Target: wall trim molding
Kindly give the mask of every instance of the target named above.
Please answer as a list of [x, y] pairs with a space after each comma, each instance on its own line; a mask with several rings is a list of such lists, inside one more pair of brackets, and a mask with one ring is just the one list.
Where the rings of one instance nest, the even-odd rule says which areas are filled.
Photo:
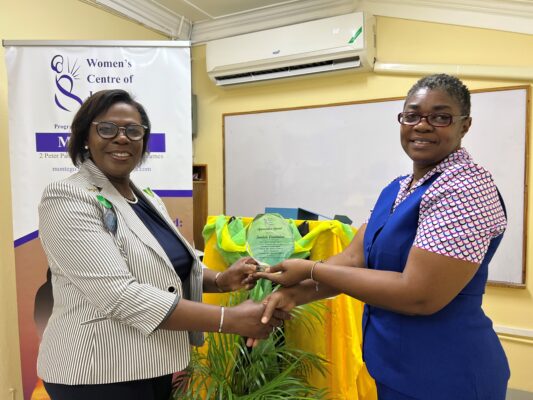
[[286, 4], [246, 13], [238, 14], [208, 21], [201, 21], [194, 24], [191, 40], [194, 44], [201, 44], [208, 41], [263, 30], [339, 15], [350, 13], [355, 11], [360, 0], [308, 0], [304, 5], [298, 2]]
[[533, 1], [527, 0], [448, 0], [444, 2], [437, 0], [407, 0], [400, 2], [396, 0], [308, 0], [304, 2], [290, 2], [277, 6], [266, 7], [247, 12], [237, 13], [194, 23], [153, 0], [79, 0], [135, 21], [172, 39], [189, 40], [194, 44], [201, 44], [211, 40], [263, 30], [359, 11], [380, 16], [489, 29], [528, 34], [533, 34]]
[[507, 335], [525, 339], [529, 339], [533, 341], [533, 329], [520, 328], [500, 325], [494, 325], [494, 329], [498, 335]]
[[434, 0], [408, 0], [400, 2], [393, 0], [362, 0], [361, 10], [375, 15], [414, 20], [497, 30], [528, 34], [533, 34], [533, 2], [516, 0], [449, 0], [445, 2]]
[[533, 400], [533, 392], [532, 392], [508, 388], [507, 393], [506, 399], [509, 400]]
[[457, 64], [417, 64], [386, 62], [377, 61], [374, 65], [374, 72], [383, 74], [402, 75], [420, 76], [438, 73], [446, 73], [463, 77], [486, 78], [494, 78], [498, 79], [522, 81], [528, 82], [533, 80], [533, 67], [525, 66], [506, 66]]
[[81, 0], [87, 3], [98, 7], [127, 18], [158, 32], [172, 39], [190, 40], [192, 29], [192, 22], [186, 18], [173, 12], [167, 8], [153, 1], [139, 0]]

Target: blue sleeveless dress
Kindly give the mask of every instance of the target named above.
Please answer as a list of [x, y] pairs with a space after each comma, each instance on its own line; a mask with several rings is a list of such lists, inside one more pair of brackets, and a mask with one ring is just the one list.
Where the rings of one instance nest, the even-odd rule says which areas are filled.
[[[369, 371], [377, 382], [409, 398], [439, 400], [504, 400], [510, 372], [505, 354], [489, 318], [484, 314], [481, 305], [488, 274], [488, 265], [502, 239], [502, 235], [492, 239], [485, 257], [474, 277], [460, 293], [443, 309], [430, 316], [406, 316], [377, 307], [366, 305], [363, 317], [363, 355]], [[417, 188], [392, 211], [395, 200], [400, 188], [400, 177], [383, 190], [374, 208], [366, 228], [364, 240], [364, 251], [367, 268], [402, 272], [417, 231], [420, 202], [424, 193], [438, 177], [437, 173]], [[394, 396], [381, 396], [379, 400], [399, 398]]]

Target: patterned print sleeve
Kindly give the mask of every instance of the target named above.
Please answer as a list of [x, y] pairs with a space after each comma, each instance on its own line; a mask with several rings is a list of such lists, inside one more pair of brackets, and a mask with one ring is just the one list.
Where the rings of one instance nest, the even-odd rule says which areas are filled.
[[470, 163], [468, 164], [456, 164], [444, 171], [425, 194], [420, 205], [420, 215], [418, 229], [413, 245], [425, 250], [447, 256], [476, 263], [481, 263], [486, 253], [491, 239], [503, 233], [507, 223], [495, 184], [490, 173], [478, 165]]

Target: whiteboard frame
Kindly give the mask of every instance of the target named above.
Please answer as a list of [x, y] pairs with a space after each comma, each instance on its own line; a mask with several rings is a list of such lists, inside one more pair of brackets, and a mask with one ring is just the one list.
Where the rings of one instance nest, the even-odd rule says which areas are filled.
[[[524, 145], [524, 180], [522, 184], [523, 199], [522, 222], [522, 263], [521, 283], [489, 280], [487, 285], [494, 286], [516, 288], [526, 288], [526, 274], [527, 242], [528, 195], [529, 155], [530, 109], [531, 89], [530, 85], [517, 85], [515, 86], [510, 86], [482, 89], [470, 90], [471, 94], [503, 91], [520, 90], [525, 90], [525, 104]], [[374, 103], [380, 103], [396, 101], [405, 99], [405, 97], [393, 97], [324, 104], [320, 104], [292, 107], [269, 109], [255, 110], [242, 112], [222, 113], [222, 120], [223, 144], [223, 203], [224, 213], [227, 213], [226, 170], [226, 118], [230, 117], [241, 116], [252, 114], [273, 113], [277, 112], [336, 107]]]

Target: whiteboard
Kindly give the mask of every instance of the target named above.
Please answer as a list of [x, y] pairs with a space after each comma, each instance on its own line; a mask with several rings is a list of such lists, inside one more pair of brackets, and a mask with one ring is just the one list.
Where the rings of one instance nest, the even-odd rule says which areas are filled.
[[[330, 218], [336, 214], [347, 215], [356, 227], [365, 222], [382, 188], [397, 176], [412, 173], [412, 163], [401, 147], [397, 114], [402, 111], [403, 99], [388, 99], [375, 101], [224, 115], [224, 147], [225, 215], [252, 216], [264, 212], [265, 207], [299, 207]], [[501, 244], [489, 268], [490, 281], [513, 285], [523, 284], [525, 261], [524, 247], [525, 213], [526, 131], [528, 86], [472, 92], [472, 127], [463, 140], [463, 144], [477, 163], [491, 171], [506, 204], [508, 215], [508, 227]]]

